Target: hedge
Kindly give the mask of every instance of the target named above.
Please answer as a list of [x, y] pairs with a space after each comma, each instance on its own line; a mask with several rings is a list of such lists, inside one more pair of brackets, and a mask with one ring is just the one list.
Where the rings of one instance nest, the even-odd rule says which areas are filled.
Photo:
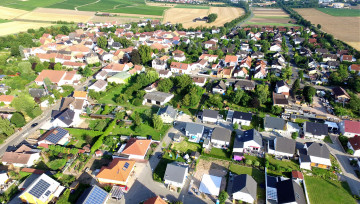
[[91, 148], [91, 153], [93, 153], [97, 150], [102, 146], [104, 137], [109, 135], [112, 131], [114, 128], [116, 124], [116, 120], [112, 120], [114, 121], [111, 121], [107, 128], [106, 128], [104, 132], [98, 139]]

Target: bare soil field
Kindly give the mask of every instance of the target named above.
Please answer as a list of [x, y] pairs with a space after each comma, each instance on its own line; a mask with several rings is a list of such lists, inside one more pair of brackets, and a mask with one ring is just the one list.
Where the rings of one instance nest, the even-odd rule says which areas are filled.
[[273, 23], [271, 22], [276, 23], [285, 23], [283, 24], [289, 23], [287, 22], [291, 19], [283, 18], [275, 19], [259, 18], [255, 18], [251, 19], [251, 22], [257, 22], [262, 23], [260, 22], [266, 23], [270, 23], [268, 22]]
[[[172, 8], [168, 9], [165, 13], [163, 22], [182, 23], [185, 28], [195, 27], [200, 26], [208, 27], [215, 26], [221, 26], [225, 23], [230, 21], [244, 14], [244, 10], [240, 8], [230, 7], [210, 7], [210, 9], [202, 9], [180, 8]], [[211, 13], [217, 13], [218, 17], [215, 22], [211, 23], [207, 23], [198, 21], [199, 22], [193, 22], [193, 19], [200, 17], [201, 18], [206, 16]]]
[[319, 24], [322, 26], [322, 30], [333, 35], [334, 37], [347, 43], [355, 48], [355, 49], [360, 50], [360, 17], [346, 17], [332, 16], [324, 13], [315, 9], [296, 9], [296, 11], [306, 19], [310, 21], [315, 25]]
[[17, 17], [16, 19], [23, 20], [44, 21], [63, 21], [72, 22], [70, 21], [77, 22], [86, 22], [90, 20], [95, 14], [95, 12], [80, 11], [70, 10], [60, 9], [42, 8], [38, 8], [33, 11]]
[[5, 7], [0, 6], [0, 9], [1, 19], [6, 19], [10, 20], [26, 13], [30, 11], [23, 10], [17, 9], [16, 9]]
[[91, 21], [96, 22], [108, 22], [117, 21], [119, 23], [137, 22], [140, 20], [141, 20], [141, 18], [137, 18], [133, 17], [135, 18], [127, 17], [108, 17], [98, 16], [94, 16], [91, 20]]
[[8, 35], [26, 31], [31, 28], [33, 29], [37, 29], [41, 27], [48, 27], [52, 25], [51, 23], [42, 23], [28, 22], [14, 21], [12, 22], [4, 23], [0, 24], [0, 36]]
[[286, 13], [281, 9], [261, 8], [256, 8], [254, 10], [253, 9], [254, 17], [248, 21], [249, 22], [244, 24], [247, 25], [256, 25], [258, 22], [258, 25], [280, 26], [292, 26], [293, 24], [288, 23], [291, 19], [287, 13]]

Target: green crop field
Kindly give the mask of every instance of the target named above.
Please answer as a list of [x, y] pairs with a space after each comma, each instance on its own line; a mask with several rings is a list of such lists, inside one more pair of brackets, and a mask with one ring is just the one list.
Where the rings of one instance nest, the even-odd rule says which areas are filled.
[[99, 0], [97, 3], [97, 0], [25, 0], [0, 0], [0, 6], [8, 7], [25, 10], [33, 10], [38, 7], [47, 8], [53, 8], [74, 10], [75, 8], [80, 11], [93, 11], [115, 13], [139, 14], [148, 15], [155, 15], [162, 16], [165, 9], [167, 9], [166, 7], [150, 6], [146, 5], [144, 0]]
[[12, 22], [10, 20], [0, 19], [0, 23]]
[[264, 22], [266, 23], [260, 22], [247, 22], [244, 24], [248, 25], [252, 25], [267, 26], [282, 26], [286, 27], [295, 26], [300, 26], [296, 24], [294, 24], [286, 23], [288, 24], [282, 23], [268, 23]]
[[334, 16], [352, 17], [356, 17], [360, 16], [360, 9], [344, 9], [326, 8], [318, 8], [316, 9], [324, 13]]
[[211, 7], [207, 6], [203, 6], [193, 5], [183, 4], [179, 4], [174, 7], [175, 8], [187, 8], [191, 9], [189, 8], [194, 9], [208, 9]]

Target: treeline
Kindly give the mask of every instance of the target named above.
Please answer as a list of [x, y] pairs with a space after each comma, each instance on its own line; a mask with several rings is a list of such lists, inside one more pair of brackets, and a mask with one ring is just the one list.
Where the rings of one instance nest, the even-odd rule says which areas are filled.
[[318, 7], [319, 3], [319, 1], [317, 0], [305, 0], [307, 1], [299, 0], [290, 0], [292, 1], [284, 0], [278, 0], [277, 3], [283, 5], [293, 8], [314, 8]]

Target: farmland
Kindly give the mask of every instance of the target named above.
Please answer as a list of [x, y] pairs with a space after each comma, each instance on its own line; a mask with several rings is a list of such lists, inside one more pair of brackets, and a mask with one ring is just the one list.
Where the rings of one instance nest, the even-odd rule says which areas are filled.
[[90, 20], [94, 15], [96, 13], [92, 12], [76, 11], [58, 9], [38, 8], [33, 11], [25, 14], [21, 16], [17, 17], [17, 19], [22, 20], [43, 21], [47, 21], [51, 22], [56, 21], [63, 21], [72, 22], [70, 21], [79, 22], [86, 22]]
[[326, 8], [318, 8], [316, 9], [322, 12], [333, 16], [337, 16], [352, 17], [359, 17], [360, 15], [360, 9], [344, 9]]
[[301, 15], [307, 20], [311, 21], [315, 25], [319, 24], [323, 27], [321, 29], [326, 32], [333, 35], [334, 37], [347, 43], [352, 46], [358, 50], [360, 50], [360, 30], [353, 27], [359, 24], [360, 17], [348, 17], [332, 16], [315, 9], [295, 9]]
[[47, 27], [53, 25], [49, 23], [33, 23], [17, 21], [13, 21], [11, 22], [1, 23], [0, 26], [0, 36], [6, 35], [13, 34], [21, 32], [26, 31], [31, 28], [33, 29], [37, 29], [41, 27]]
[[16, 9], [0, 6], [0, 11], [2, 20], [3, 19], [12, 19], [16, 17], [24, 14], [28, 12], [29, 11]]
[[254, 17], [244, 24], [246, 25], [250, 25], [269, 26], [297, 26], [294, 24], [288, 22], [292, 20], [291, 19], [287, 13], [280, 9], [275, 9], [257, 8], [253, 9]]
[[[205, 26], [209, 27], [214, 26], [221, 26], [225, 23], [230, 21], [244, 14], [243, 9], [232, 7], [210, 7], [210, 9], [204, 9], [182, 8], [178, 8], [174, 8], [168, 9], [165, 13], [163, 22], [182, 23], [185, 28], [195, 27], [200, 26]], [[211, 13], [217, 13], [218, 17], [215, 22], [211, 23], [197, 22], [193, 22], [193, 19], [200, 17], [205, 17]]]

